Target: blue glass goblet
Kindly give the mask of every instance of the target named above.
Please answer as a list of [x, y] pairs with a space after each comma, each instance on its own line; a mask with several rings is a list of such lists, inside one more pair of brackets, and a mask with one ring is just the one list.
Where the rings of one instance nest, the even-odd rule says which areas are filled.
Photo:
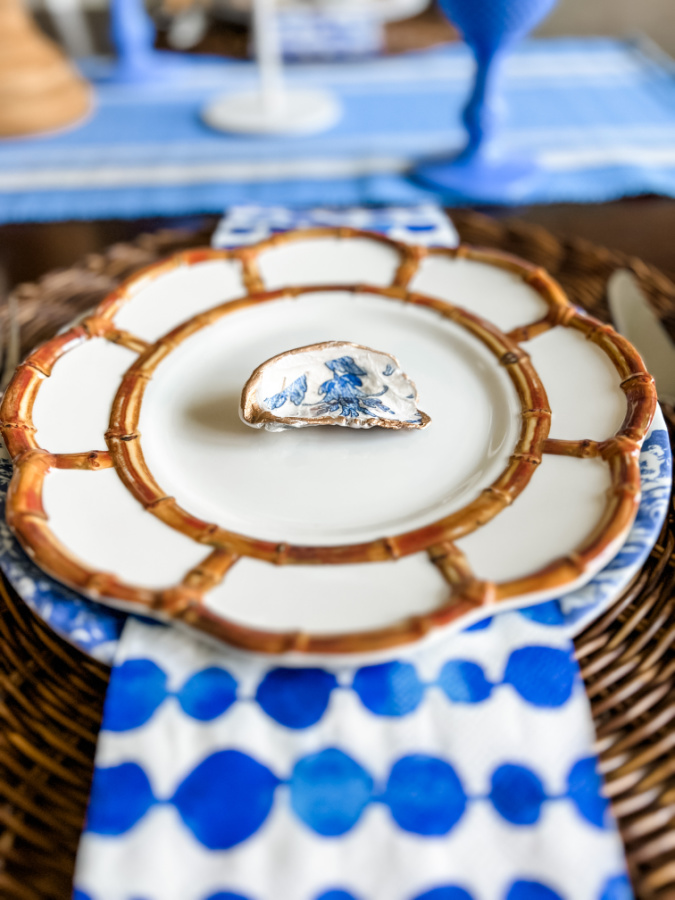
[[110, 7], [110, 29], [111, 39], [116, 52], [117, 62], [116, 72], [117, 80], [124, 81], [143, 81], [151, 77], [155, 60], [154, 42], [155, 36], [155, 28], [141, 0], [112, 0]]
[[463, 113], [463, 121], [468, 133], [468, 141], [461, 153], [453, 158], [427, 162], [416, 168], [414, 176], [426, 186], [468, 201], [485, 202], [514, 202], [521, 198], [536, 168], [532, 161], [496, 155], [491, 145], [491, 138], [501, 119], [499, 89], [503, 59], [506, 53], [517, 40], [523, 37], [551, 11], [558, 0], [439, 0], [442, 10], [461, 32], [476, 61], [476, 74], [472, 93]]
[[186, 69], [211, 61], [210, 57], [153, 49], [157, 30], [145, 7], [144, 0], [110, 0], [110, 35], [116, 58], [115, 66], [106, 80], [125, 83], [139, 83], [166, 80], [176, 80], [184, 76]]

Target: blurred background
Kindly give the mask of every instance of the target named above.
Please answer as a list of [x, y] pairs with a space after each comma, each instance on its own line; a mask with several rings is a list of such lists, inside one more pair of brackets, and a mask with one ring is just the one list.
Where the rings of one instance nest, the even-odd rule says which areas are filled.
[[675, 52], [675, 10], [672, 0], [645, 0], [638, 2], [631, 0], [569, 0], [554, 9], [550, 16], [538, 29], [538, 33], [544, 35], [566, 34], [575, 35], [597, 34], [618, 35], [639, 31], [649, 36], [670, 53]]
[[[675, 51], [675, 0], [560, 0], [533, 32], [531, 45], [549, 67], [548, 82], [531, 77], [527, 95], [514, 93], [509, 111], [522, 131], [521, 146], [528, 151], [555, 153], [561, 145], [555, 129], [563, 129], [570, 148], [609, 157], [608, 168], [599, 176], [598, 162], [575, 163], [577, 174], [550, 172], [546, 186], [514, 203], [487, 203], [487, 211], [498, 218], [515, 216], [564, 236], [571, 235], [638, 255], [675, 277], [671, 237], [675, 224], [673, 152], [675, 143], [670, 136], [675, 113], [671, 73]], [[212, 224], [229, 203], [281, 201], [267, 188], [233, 187], [226, 201], [215, 200], [210, 184], [194, 201], [180, 209], [167, 205], [164, 220], [156, 217], [157, 202], [143, 207], [142, 192], [113, 182], [104, 185], [112, 203], [91, 213], [64, 206], [65, 212], [35, 215], [35, 203], [48, 194], [38, 182], [53, 170], [51, 152], [73, 181], [72, 202], [81, 195], [71, 145], [91, 167], [140, 163], [134, 156], [155, 132], [136, 115], [128, 139], [117, 135], [124, 107], [116, 98], [121, 90], [132, 110], [134, 87], [98, 83], [87, 58], [113, 57], [108, 0], [24, 0], [40, 28], [54, 39], [96, 85], [97, 99], [94, 114], [66, 134], [0, 142], [8, 184], [16, 171], [26, 183], [26, 204], [11, 185], [5, 199], [0, 199], [0, 261], [9, 287], [35, 278], [53, 267], [64, 267], [112, 242], [132, 239], [144, 231], [165, 225], [200, 225], [208, 212]], [[377, 29], [362, 28], [347, 35], [357, 50], [353, 58], [374, 60], [366, 78], [375, 79], [394, 61], [404, 73], [407, 52], [438, 46], [443, 59], [463, 59], [459, 36], [433, 0], [370, 0], [362, 6], [377, 10]], [[157, 30], [156, 47], [215, 57], [251, 58], [250, 0], [147, 0], [146, 6]], [[218, 134], [196, 124], [203, 96], [228, 87], [225, 76], [204, 74], [204, 88], [195, 89], [192, 109], [179, 105], [161, 121], [171, 141], [160, 140], [158, 146], [190, 165], [204, 153], [217, 160], [247, 161], [250, 145], [239, 135]], [[427, 91], [424, 124], [407, 114], [381, 123], [382, 134], [398, 127], [402, 143], [419, 141], [418, 159], [426, 145], [422, 133], [451, 124], [461, 136], [459, 115], [470, 85], [468, 68], [466, 86], [449, 78], [447, 108], [440, 88]], [[338, 128], [322, 137], [300, 138], [287, 153], [301, 155], [307, 146], [331, 154], [335, 132], [357, 154], [372, 155], [370, 114], [357, 122], [349, 108]], [[320, 9], [358, 9], [363, 0], [278, 0], [280, 25], [286, 20], [281, 41], [297, 42], [297, 15]], [[584, 62], [574, 78], [567, 77], [561, 54], [574, 51]], [[306, 46], [285, 55], [313, 62]], [[359, 202], [391, 202], [386, 191], [383, 201], [358, 194]], [[111, 195], [127, 190], [128, 207]], [[534, 134], [541, 135], [542, 148], [527, 145]], [[268, 138], [270, 159], [281, 145]], [[364, 180], [353, 180], [353, 191], [361, 192]], [[539, 37], [562, 37], [561, 42], [536, 41]], [[547, 100], [551, 89], [565, 102]], [[373, 86], [373, 111], [381, 109]], [[618, 138], [601, 137], [601, 129], [617, 134]], [[639, 35], [635, 45], [618, 39]], [[351, 55], [335, 56], [341, 66]], [[595, 189], [604, 179], [612, 188]], [[471, 206], [475, 198], [452, 205]], [[117, 9], [134, 4], [119, 0]], [[24, 162], [21, 145], [31, 154]], [[624, 156], [611, 160], [615, 148]], [[202, 189], [192, 181], [194, 195]], [[327, 196], [323, 203], [341, 202]]]
[[[670, 54], [675, 54], [675, 6], [672, 0], [568, 0], [558, 5], [533, 34], [545, 36], [566, 35], [591, 35], [620, 36], [637, 33], [647, 35]], [[170, 42], [192, 46], [195, 50], [242, 55], [247, 53], [247, 0], [202, 0], [203, 17], [189, 16], [183, 28], [174, 24], [174, 35], [165, 5], [155, 0], [147, 4], [160, 29], [159, 41], [164, 47]], [[107, 0], [28, 0], [40, 24], [50, 35], [74, 42], [70, 52], [86, 54], [89, 49], [86, 42], [92, 39], [94, 51], [105, 52], [109, 50], [108, 33]], [[425, 0], [398, 0], [392, 6], [392, 16], [422, 7], [420, 14], [387, 23], [387, 47], [394, 50], [447, 40], [450, 30], [447, 21], [432, 2]], [[74, 21], [80, 10], [87, 22], [87, 35], [78, 39], [79, 25]], [[295, 7], [308, 6], [308, 0], [296, 0]], [[280, 7], [294, 5], [282, 0]], [[175, 8], [180, 5], [180, 0], [174, 0]]]

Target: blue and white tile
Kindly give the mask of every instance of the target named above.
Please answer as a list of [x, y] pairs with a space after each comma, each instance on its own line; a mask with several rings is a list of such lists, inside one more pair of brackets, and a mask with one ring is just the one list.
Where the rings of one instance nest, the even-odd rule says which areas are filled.
[[417, 206], [394, 206], [343, 208], [320, 207], [303, 209], [297, 208], [254, 205], [242, 205], [233, 207], [221, 220], [212, 238], [212, 246], [217, 247], [231, 247], [253, 244], [284, 231], [320, 227], [349, 227], [386, 234], [393, 239], [429, 246], [457, 246], [460, 238], [450, 219], [437, 204], [422, 204]]

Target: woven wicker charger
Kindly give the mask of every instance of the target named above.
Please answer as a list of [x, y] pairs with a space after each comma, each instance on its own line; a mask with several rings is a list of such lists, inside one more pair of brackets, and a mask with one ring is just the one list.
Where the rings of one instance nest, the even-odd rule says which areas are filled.
[[[0, 895], [4, 898], [65, 898], [71, 895], [74, 858], [84, 815], [108, 671], [56, 637], [29, 610], [5, 582], [1, 583], [0, 631], [0, 807], [4, 831], [0, 835]], [[675, 897], [675, 768], [672, 751], [675, 741], [675, 587], [675, 519], [672, 514], [660, 540], [638, 578], [611, 610], [577, 639], [577, 652], [593, 711], [606, 787], [621, 828], [635, 890], [640, 897]], [[454, 214], [463, 241], [510, 251], [548, 269], [560, 281], [572, 300], [606, 321], [605, 281], [616, 267], [632, 268], [671, 333], [675, 338], [675, 286], [655, 270], [636, 260], [577, 241], [560, 242], [541, 229], [516, 223], [502, 224], [473, 213]], [[38, 284], [23, 286], [17, 290], [24, 350], [51, 336], [74, 316], [98, 303], [123, 277], [171, 252], [207, 243], [208, 234], [165, 232], [139, 238], [134, 244], [115, 246], [67, 271], [45, 276]], [[673, 438], [674, 411], [665, 410]]]

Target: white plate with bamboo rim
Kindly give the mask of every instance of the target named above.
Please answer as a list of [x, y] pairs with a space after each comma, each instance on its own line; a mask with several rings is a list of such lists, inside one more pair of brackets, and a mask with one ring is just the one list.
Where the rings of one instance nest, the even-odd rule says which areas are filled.
[[[633, 521], [640, 497], [638, 453], [657, 405], [654, 386], [637, 353], [623, 338], [570, 305], [561, 289], [545, 272], [510, 256], [466, 247], [428, 250], [345, 228], [283, 234], [255, 246], [228, 251], [206, 249], [179, 254], [132, 277], [81, 323], [37, 349], [19, 369], [4, 398], [0, 419], [15, 471], [7, 508], [10, 525], [29, 554], [49, 575], [103, 603], [185, 624], [239, 647], [306, 660], [308, 654], [381, 652], [477, 620], [501, 608], [525, 606], [559, 596], [587, 582], [615, 555]], [[329, 426], [273, 432], [251, 429], [238, 417], [242, 388], [259, 364], [291, 349], [331, 341], [347, 341], [392, 355], [418, 388], [419, 405], [433, 420], [425, 430], [357, 430]]]

